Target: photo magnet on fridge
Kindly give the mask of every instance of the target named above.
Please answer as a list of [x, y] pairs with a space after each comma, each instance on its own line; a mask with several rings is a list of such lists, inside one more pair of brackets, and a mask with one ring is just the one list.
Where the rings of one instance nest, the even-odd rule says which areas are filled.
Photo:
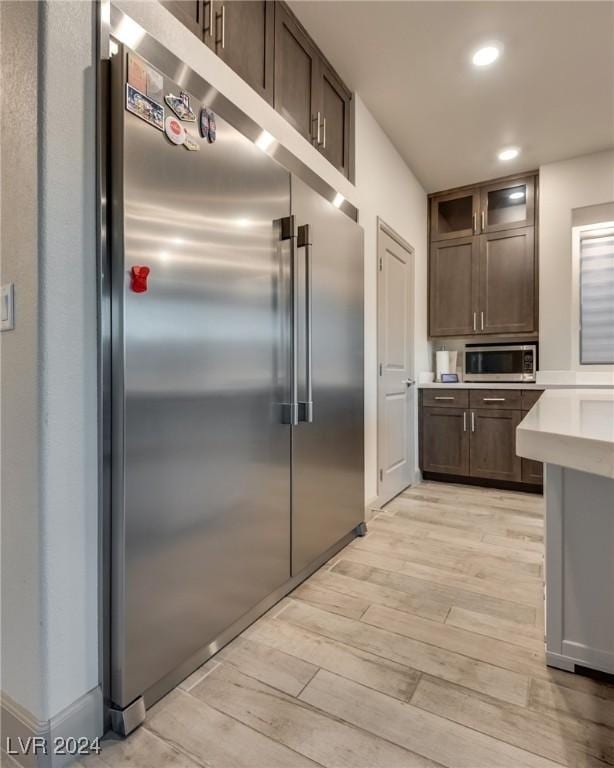
[[140, 92], [129, 83], [126, 83], [126, 110], [134, 114], [159, 130], [164, 131], [164, 107]]
[[200, 134], [205, 140], [208, 136], [209, 130], [209, 111], [206, 107], [202, 107], [200, 111], [199, 120], [199, 126]]
[[214, 143], [216, 140], [216, 122], [214, 113], [210, 110], [208, 119], [209, 125], [207, 139], [209, 143]]
[[176, 117], [169, 115], [165, 121], [164, 128], [166, 135], [173, 144], [180, 145], [184, 143], [186, 138], [186, 134], [185, 129]]
[[147, 93], [147, 65], [139, 58], [132, 53], [128, 53], [128, 75], [127, 77], [128, 83], [143, 94]]
[[172, 94], [165, 95], [165, 100], [167, 104], [177, 116], [182, 120], [190, 122], [196, 122], [196, 115], [191, 107], [189, 94], [182, 90], [179, 97]]
[[161, 104], [164, 102], [163, 94], [163, 78], [161, 74], [152, 68], [147, 68], [147, 85], [146, 92], [148, 97]]

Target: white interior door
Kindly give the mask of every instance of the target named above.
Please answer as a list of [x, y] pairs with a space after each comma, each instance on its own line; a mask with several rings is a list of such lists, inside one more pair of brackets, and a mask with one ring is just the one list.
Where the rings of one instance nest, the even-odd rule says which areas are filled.
[[380, 222], [378, 233], [378, 445], [379, 470], [378, 499], [382, 504], [396, 495], [414, 481], [414, 413], [413, 400], [415, 391], [413, 369], [413, 249]]

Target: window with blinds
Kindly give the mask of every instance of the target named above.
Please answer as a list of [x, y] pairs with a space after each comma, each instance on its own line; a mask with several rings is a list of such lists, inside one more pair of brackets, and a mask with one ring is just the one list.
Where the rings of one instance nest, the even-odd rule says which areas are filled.
[[580, 241], [579, 276], [580, 298], [580, 363], [584, 365], [605, 365], [614, 364], [614, 229], [595, 228], [581, 231]]

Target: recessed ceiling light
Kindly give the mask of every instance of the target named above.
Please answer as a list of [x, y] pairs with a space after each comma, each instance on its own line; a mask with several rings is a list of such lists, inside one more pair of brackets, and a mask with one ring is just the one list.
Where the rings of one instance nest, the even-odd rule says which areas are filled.
[[520, 150], [515, 147], [510, 147], [502, 150], [498, 153], [498, 159], [502, 161], [507, 161], [515, 159], [519, 154]]
[[509, 199], [514, 200], [520, 199], [524, 198], [525, 194], [524, 191], [516, 191], [509, 194]]
[[499, 58], [501, 50], [499, 45], [491, 44], [478, 49], [473, 55], [472, 62], [477, 67], [483, 67], [488, 66], [495, 62]]

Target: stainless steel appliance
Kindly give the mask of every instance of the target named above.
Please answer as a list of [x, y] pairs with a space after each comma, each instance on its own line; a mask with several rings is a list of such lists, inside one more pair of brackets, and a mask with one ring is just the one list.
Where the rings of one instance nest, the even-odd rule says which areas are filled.
[[480, 345], [465, 345], [463, 375], [465, 381], [472, 382], [535, 382], [537, 366], [537, 344], [484, 344]]
[[[121, 45], [111, 64], [111, 278], [112, 352], [110, 697], [114, 727], [125, 734], [141, 720], [146, 709], [363, 529], [363, 277], [362, 228], [230, 124], [241, 114], [218, 96], [214, 102], [218, 137], [210, 144], [185, 123], [200, 151], [187, 151], [126, 108], [127, 49]], [[177, 65], [181, 83], [163, 77], [164, 94], [190, 89], [195, 110], [215, 92], [194, 73]], [[143, 50], [162, 72], [168, 58], [146, 37]]]

